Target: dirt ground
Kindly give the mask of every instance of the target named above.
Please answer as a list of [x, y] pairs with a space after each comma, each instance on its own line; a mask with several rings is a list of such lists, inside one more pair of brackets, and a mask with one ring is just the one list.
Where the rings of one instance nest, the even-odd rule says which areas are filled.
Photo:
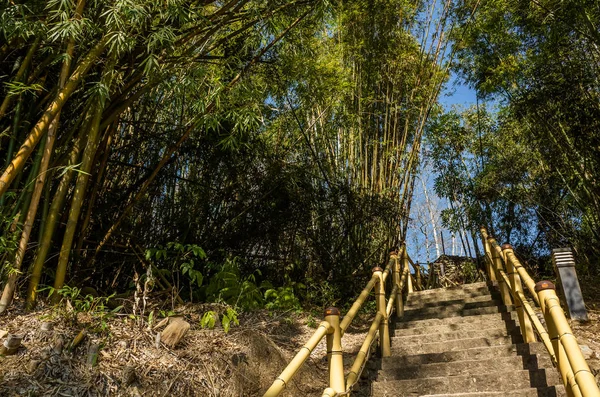
[[[27, 314], [17, 309], [0, 318], [0, 342], [6, 338], [6, 332], [23, 336], [22, 346], [15, 355], [0, 357], [0, 396], [220, 396], [261, 396], [314, 331], [314, 327], [321, 321], [307, 314], [255, 312], [239, 315], [239, 324], [226, 333], [219, 325], [211, 330], [200, 328], [201, 315], [209, 310], [219, 311], [219, 305], [194, 304], [177, 307], [175, 311], [192, 326], [175, 349], [156, 343], [156, 335], [161, 329], [149, 328], [147, 322], [126, 314], [118, 314], [106, 319], [104, 329], [97, 329], [98, 322], [81, 313], [73, 321], [54, 309], [46, 308]], [[283, 396], [300, 396], [319, 395], [326, 386], [327, 366], [325, 343], [321, 342]], [[369, 325], [367, 319], [361, 318], [356, 322], [360, 325], [350, 329], [345, 336], [345, 363], [348, 369], [352, 360], [362, 343]], [[93, 345], [100, 346], [96, 365], [89, 363], [88, 352]], [[78, 346], [70, 348], [72, 342], [82, 329], [87, 329], [86, 335]]]
[[[22, 346], [14, 356], [0, 356], [0, 396], [202, 396], [213, 397], [261, 396], [314, 331], [314, 327], [322, 320], [315, 315], [259, 311], [241, 314], [239, 324], [226, 333], [218, 326], [210, 331], [199, 326], [202, 315], [209, 310], [223, 310], [218, 305], [189, 304], [174, 308], [192, 327], [174, 349], [156, 341], [156, 334], [162, 330], [150, 327], [147, 321], [121, 312], [104, 320], [104, 328], [98, 326], [99, 322], [82, 313], [75, 316], [48, 307], [28, 314], [17, 308], [0, 318], [0, 342], [6, 338], [5, 332], [22, 335]], [[600, 289], [591, 280], [581, 280], [590, 319], [588, 323], [571, 323], [574, 332], [587, 357], [594, 374], [600, 381]], [[327, 383], [327, 363], [325, 343], [321, 342], [282, 396], [319, 396]], [[363, 341], [370, 323], [369, 317], [358, 317], [343, 338], [345, 368], [349, 369]], [[370, 395], [368, 379], [378, 364], [374, 354], [362, 380], [353, 396], [365, 397]], [[96, 365], [89, 362], [88, 353], [94, 344], [100, 347]], [[82, 329], [88, 330], [78, 347], [70, 348], [72, 342]]]

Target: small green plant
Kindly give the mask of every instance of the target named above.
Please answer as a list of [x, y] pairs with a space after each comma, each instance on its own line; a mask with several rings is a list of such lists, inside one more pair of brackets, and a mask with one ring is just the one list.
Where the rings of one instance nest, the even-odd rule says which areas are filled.
[[[228, 333], [232, 325], [239, 325], [238, 314], [236, 310], [231, 307], [227, 307], [226, 311], [222, 315], [220, 320], [222, 326], [225, 333]], [[200, 324], [202, 328], [210, 329], [214, 329], [216, 324], [219, 319], [219, 314], [214, 311], [209, 311], [204, 313], [201, 319]]]
[[72, 323], [77, 323], [78, 319], [78, 314], [84, 313], [90, 316], [93, 324], [93, 328], [96, 328], [103, 332], [108, 330], [108, 325], [107, 320], [113, 316], [122, 309], [122, 305], [110, 310], [108, 306], [108, 301], [113, 298], [115, 294], [105, 297], [96, 296], [89, 294], [83, 295], [80, 288], [72, 287], [66, 285], [58, 290], [51, 287], [42, 290], [50, 290], [50, 297], [55, 293], [62, 297], [61, 302], [65, 302], [65, 314]]
[[309, 327], [315, 329], [313, 328], [317, 328], [318, 324], [317, 320], [313, 316], [309, 314], [308, 318], [306, 320], [305, 324]]
[[[165, 265], [170, 268], [172, 272], [178, 272], [188, 280], [190, 296], [190, 300], [192, 300], [194, 287], [198, 288], [202, 287], [204, 280], [203, 270], [206, 265], [205, 261], [207, 257], [205, 251], [199, 246], [195, 244], [183, 244], [176, 242], [169, 242], [164, 246], [160, 246], [146, 250], [145, 255], [146, 259], [161, 262]], [[170, 271], [163, 269], [156, 269], [164, 275]]]
[[303, 284], [298, 282], [292, 281], [287, 274], [285, 277], [285, 285], [275, 288], [268, 282], [263, 282], [261, 286], [265, 290], [264, 294], [265, 308], [269, 310], [290, 310], [301, 311], [302, 307], [298, 298], [298, 294], [304, 294], [306, 290], [306, 286]]

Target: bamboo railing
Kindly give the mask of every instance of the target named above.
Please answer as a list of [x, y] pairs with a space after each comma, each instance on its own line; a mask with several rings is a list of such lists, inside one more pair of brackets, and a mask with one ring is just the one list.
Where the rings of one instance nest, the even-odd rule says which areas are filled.
[[[481, 231], [485, 253], [486, 270], [490, 281], [497, 282], [504, 304], [509, 305], [513, 304], [516, 310], [523, 339], [527, 343], [536, 341], [535, 332], [544, 344], [553, 362], [557, 366], [567, 393], [568, 397], [600, 397], [600, 390], [573, 334], [555, 291], [555, 285], [549, 281], [541, 281], [537, 283], [533, 280], [519, 261], [510, 244], [505, 244], [500, 247], [492, 236], [488, 235], [486, 228], [482, 226]], [[547, 329], [542, 324], [538, 318], [530, 302], [526, 299], [523, 289], [522, 283], [524, 283], [533, 299], [534, 303], [538, 305], [544, 317]]]
[[[325, 310], [325, 318], [314, 333], [265, 393], [263, 397], [274, 397], [279, 395], [287, 386], [321, 340], [325, 337], [327, 346], [329, 385], [323, 392], [322, 397], [348, 396], [358, 381], [368, 359], [373, 343], [378, 335], [380, 355], [388, 358], [391, 354], [390, 348], [389, 319], [395, 310], [397, 317], [402, 317], [404, 310], [404, 289], [408, 293], [413, 292], [413, 284], [409, 269], [409, 258], [404, 244], [399, 254], [396, 250], [390, 251], [390, 259], [385, 270], [379, 267], [374, 267], [371, 278], [341, 321], [339, 309], [331, 307]], [[375, 290], [376, 313], [365, 339], [346, 377], [344, 377], [342, 350], [342, 338], [354, 318], [369, 296], [372, 290]], [[391, 273], [392, 277], [392, 288], [386, 303], [386, 282]]]

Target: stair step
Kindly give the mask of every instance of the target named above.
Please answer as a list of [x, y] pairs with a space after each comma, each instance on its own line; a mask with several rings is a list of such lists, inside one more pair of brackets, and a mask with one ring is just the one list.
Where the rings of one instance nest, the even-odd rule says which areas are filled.
[[516, 344], [481, 347], [472, 347], [467, 349], [434, 353], [421, 353], [405, 355], [394, 355], [384, 362], [390, 362], [387, 360], [394, 360], [394, 365], [403, 366], [413, 366], [439, 362], [447, 362], [473, 360], [480, 360], [497, 357], [502, 357], [518, 355], [523, 356], [536, 354], [547, 355], [547, 351], [541, 342], [525, 344], [523, 343]]
[[[474, 368], [488, 372], [489, 368], [493, 368], [496, 365], [503, 365], [499, 363], [514, 363], [511, 368], [511, 371], [515, 369], [526, 369], [531, 370], [545, 368], [552, 368], [552, 364], [551, 360], [547, 354], [530, 354], [518, 355], [513, 352], [509, 355], [504, 355], [498, 354], [491, 357], [476, 357], [467, 356], [465, 360], [430, 362], [420, 363], [413, 365], [404, 365], [394, 357], [382, 358], [380, 371], [401, 371], [407, 373], [416, 374], [412, 377], [431, 377], [429, 373], [442, 373], [446, 370], [450, 372], [459, 371], [463, 371], [463, 365], [467, 368]], [[447, 375], [438, 375], [441, 376], [449, 376]], [[414, 372], [418, 369], [418, 373]], [[458, 365], [458, 368], [453, 368]], [[423, 374], [427, 376], [420, 376]]]
[[405, 308], [406, 310], [410, 310], [419, 309], [430, 307], [442, 307], [460, 304], [463, 304], [479, 302], [484, 302], [494, 300], [498, 300], [501, 296], [498, 294], [484, 294], [473, 296], [453, 296], [446, 300], [442, 300], [422, 301], [417, 300], [415, 301], [409, 298], [406, 303]]
[[395, 325], [396, 329], [422, 328], [434, 326], [461, 324], [469, 324], [473, 327], [478, 327], [482, 324], [486, 323], [495, 322], [499, 320], [509, 321], [513, 320], [514, 321], [518, 319], [516, 313], [512, 312], [495, 312], [493, 313], [476, 315], [476, 317], [470, 316], [469, 317], [453, 316], [446, 318], [411, 319], [402, 318], [397, 321]]
[[373, 383], [372, 388], [373, 396], [416, 396], [429, 394], [433, 395], [451, 392], [455, 393], [476, 392], [504, 392], [535, 387], [548, 387], [546, 370], [540, 370], [515, 370], [508, 373], [503, 372], [499, 373], [494, 372], [455, 376], [397, 380], [386, 374], [379, 374], [377, 382]]
[[476, 316], [484, 314], [488, 314], [508, 312], [513, 310], [513, 305], [507, 306], [500, 305], [496, 302], [491, 301], [489, 302], [482, 302], [471, 305], [464, 305], [467, 307], [460, 308], [460, 305], [456, 307], [449, 307], [441, 309], [435, 308], [420, 309], [411, 311], [405, 311], [403, 319], [407, 320], [422, 319], [444, 318], [455, 317]]
[[[436, 394], [434, 395], [430, 394], [424, 395], [421, 397], [503, 397], [507, 396], [514, 397], [563, 397], [567, 396], [565, 389], [561, 384], [556, 386], [551, 386], [547, 387], [513, 390], [506, 392], [474, 392], [450, 394]], [[393, 394], [388, 394], [388, 396], [393, 396]]]
[[395, 335], [391, 340], [392, 345], [425, 343], [433, 341], [437, 342], [450, 341], [471, 338], [492, 337], [511, 336], [515, 337], [520, 336], [520, 330], [516, 326], [511, 328], [510, 333], [505, 326], [500, 325], [500, 326], [492, 328], [483, 328], [483, 329], [471, 327], [463, 330], [446, 332], [435, 332], [432, 328], [426, 335]]
[[441, 334], [466, 332], [470, 332], [473, 330], [482, 330], [503, 329], [507, 331], [511, 331], [518, 327], [517, 322], [513, 320], [507, 321], [503, 321], [499, 316], [495, 319], [491, 319], [488, 321], [476, 323], [471, 322], [465, 323], [455, 323], [425, 326], [421, 328], [417, 327], [398, 329], [394, 329], [394, 337], [405, 337]]
[[498, 293], [495, 291], [491, 291], [487, 286], [475, 289], [467, 290], [455, 290], [447, 292], [442, 292], [435, 294], [419, 295], [419, 293], [409, 293], [406, 299], [409, 304], [441, 302], [448, 300], [475, 298], [479, 296], [488, 296], [492, 293]]
[[502, 304], [502, 301], [494, 300], [489, 296], [482, 300], [470, 301], [460, 301], [453, 303], [438, 305], [430, 305], [419, 307], [405, 306], [404, 317], [410, 317], [416, 315], [441, 312], [451, 312], [484, 307], [495, 306]]
[[[408, 367], [394, 366], [387, 365], [381, 369], [380, 373], [384, 374], [387, 379], [392, 378], [396, 380], [425, 378], [438, 377], [459, 376], [480, 373], [497, 372], [510, 373], [515, 370], [536, 370], [541, 368], [536, 366], [538, 362], [534, 359], [528, 361], [528, 365], [525, 369], [523, 358], [515, 355], [498, 357], [481, 360], [474, 360], [434, 363]], [[559, 379], [555, 376], [554, 383]]]
[[512, 345], [515, 341], [509, 336], [501, 336], [497, 337], [490, 337], [470, 338], [448, 341], [425, 343], [415, 343], [410, 345], [406, 344], [392, 344], [391, 350], [393, 355], [412, 355], [419, 354], [440, 353], [479, 347], [486, 347], [502, 345]]
[[411, 295], [418, 296], [424, 296], [433, 294], [436, 295], [458, 291], [467, 291], [477, 289], [486, 288], [488, 287], [486, 282], [479, 282], [475, 283], [465, 284], [453, 287], [439, 288], [413, 292]]

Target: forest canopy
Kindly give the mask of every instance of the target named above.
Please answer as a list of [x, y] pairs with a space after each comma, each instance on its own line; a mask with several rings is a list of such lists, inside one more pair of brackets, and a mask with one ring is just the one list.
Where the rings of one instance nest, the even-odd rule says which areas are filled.
[[[297, 305], [300, 298], [315, 305], [330, 305], [345, 295], [353, 294], [391, 247], [401, 244], [407, 234], [416, 179], [424, 156], [436, 166], [436, 193], [453, 205], [444, 215], [446, 227], [472, 234], [482, 222], [496, 229], [493, 233], [534, 255], [557, 245], [573, 244], [587, 264], [598, 258], [600, 192], [597, 185], [598, 157], [598, 6], [591, 2], [368, 1], [332, 2], [315, 0], [269, 1], [32, 0], [6, 2], [0, 8], [0, 158], [4, 160], [0, 177], [0, 247], [2, 295], [0, 313], [9, 308], [15, 295], [31, 309], [44, 288], [56, 298], [66, 285], [90, 286], [105, 295], [129, 291], [141, 283], [152, 284], [155, 293], [192, 301], [219, 301], [248, 307]], [[453, 73], [475, 89], [482, 105], [470, 110], [443, 109], [439, 95]]]

